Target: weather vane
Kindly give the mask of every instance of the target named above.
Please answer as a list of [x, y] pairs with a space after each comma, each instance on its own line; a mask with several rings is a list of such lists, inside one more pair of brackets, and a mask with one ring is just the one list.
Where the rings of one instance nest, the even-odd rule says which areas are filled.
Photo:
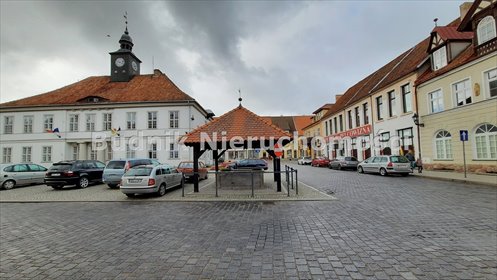
[[128, 19], [127, 15], [127, 11], [126, 10], [123, 16], [125, 19], [126, 30], [127, 32]]
[[435, 27], [437, 27], [437, 24], [438, 18], [436, 18], [433, 20], [435, 24]]
[[239, 89], [238, 92], [239, 92], [239, 96], [238, 100], [240, 103], [240, 107], [241, 105], [242, 100], [241, 93], [241, 89]]

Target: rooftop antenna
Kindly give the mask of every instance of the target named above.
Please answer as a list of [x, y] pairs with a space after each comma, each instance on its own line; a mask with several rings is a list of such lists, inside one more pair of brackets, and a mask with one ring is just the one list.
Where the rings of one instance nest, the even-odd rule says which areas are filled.
[[154, 64], [155, 66], [154, 61], [154, 56], [152, 56], [152, 67], [153, 69], [151, 70], [155, 70], [155, 67]]
[[238, 100], [239, 102], [239, 106], [241, 106], [242, 99], [241, 94], [241, 89], [239, 89], [238, 92], [239, 92], [239, 96]]
[[435, 27], [437, 27], [437, 24], [438, 18], [436, 18], [433, 20], [435, 24]]

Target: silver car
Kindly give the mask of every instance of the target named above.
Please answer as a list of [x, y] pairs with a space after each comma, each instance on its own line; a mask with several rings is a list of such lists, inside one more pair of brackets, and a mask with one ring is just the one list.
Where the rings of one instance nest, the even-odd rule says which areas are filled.
[[331, 160], [328, 166], [331, 169], [336, 169], [340, 170], [345, 169], [356, 169], [359, 162], [358, 161], [355, 157], [338, 157], [336, 158]]
[[4, 164], [0, 165], [0, 186], [4, 189], [8, 190], [13, 188], [16, 186], [36, 184], [43, 184], [44, 182], [45, 173], [47, 172], [47, 168], [37, 164], [26, 163], [28, 164]]
[[374, 156], [369, 158], [358, 164], [357, 169], [358, 173], [378, 173], [383, 176], [390, 174], [400, 174], [406, 177], [408, 174], [413, 172], [409, 160], [404, 156], [383, 155], [381, 156]]
[[183, 174], [177, 171], [177, 169], [170, 165], [163, 164], [158, 166], [148, 165], [143, 165], [134, 167], [130, 169], [123, 175], [120, 186], [120, 190], [129, 197], [132, 197], [136, 194], [140, 194], [153, 193], [159, 196], [165, 195], [167, 188], [178, 186], [182, 186], [184, 183]]

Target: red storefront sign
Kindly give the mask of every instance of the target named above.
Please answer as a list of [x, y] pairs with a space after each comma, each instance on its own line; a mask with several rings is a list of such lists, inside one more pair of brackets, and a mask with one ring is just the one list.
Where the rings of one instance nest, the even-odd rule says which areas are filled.
[[371, 134], [371, 125], [369, 124], [364, 126], [359, 127], [349, 130], [339, 133], [332, 135], [328, 138], [328, 140], [331, 138], [343, 138], [347, 137], [354, 138], [360, 136], [367, 135]]

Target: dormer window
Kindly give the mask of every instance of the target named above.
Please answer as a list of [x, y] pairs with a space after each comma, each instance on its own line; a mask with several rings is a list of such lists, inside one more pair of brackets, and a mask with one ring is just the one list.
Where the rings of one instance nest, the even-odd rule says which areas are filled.
[[496, 28], [495, 19], [491, 16], [487, 16], [481, 20], [478, 24], [477, 29], [478, 43], [479, 45], [484, 43], [496, 37], [497, 36], [496, 32]]
[[438, 70], [447, 65], [447, 60], [446, 47], [444, 46], [439, 49], [433, 52], [432, 56], [433, 70]]

